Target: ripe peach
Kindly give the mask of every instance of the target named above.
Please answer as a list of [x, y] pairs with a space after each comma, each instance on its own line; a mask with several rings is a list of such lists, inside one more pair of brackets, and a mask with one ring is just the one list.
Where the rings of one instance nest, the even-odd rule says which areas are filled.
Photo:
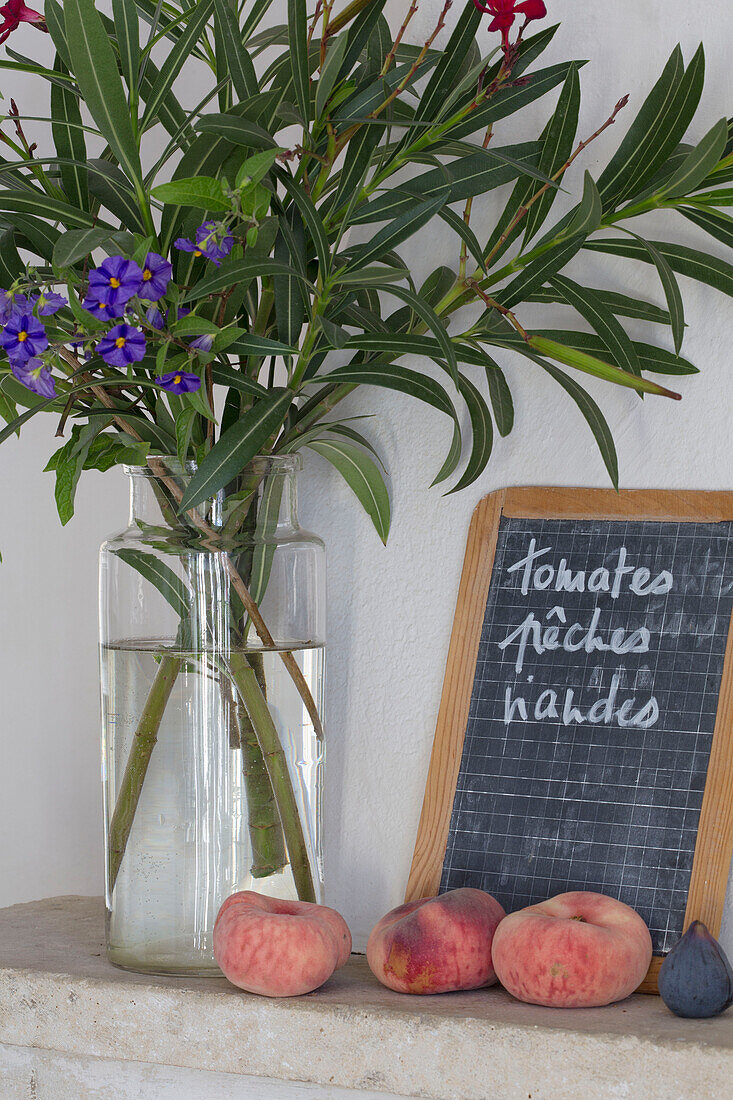
[[351, 935], [345, 920], [333, 909], [313, 903], [281, 900], [249, 891], [242, 891], [229, 896], [222, 905], [216, 919], [213, 936], [214, 956], [225, 976], [235, 985], [250, 992], [272, 997], [296, 996], [313, 991], [329, 979], [334, 971], [346, 963], [351, 951]]
[[500, 983], [520, 1001], [554, 1007], [594, 1007], [620, 1000], [631, 994], [643, 980], [652, 958], [652, 944], [650, 934], [642, 918], [626, 904], [603, 894], [579, 891], [561, 894], [547, 901], [512, 913], [500, 925], [494, 938], [493, 961]]
[[373, 928], [367, 944], [367, 960], [374, 975], [386, 986], [400, 993], [429, 994], [477, 988], [493, 984], [496, 978], [492, 962], [492, 940], [495, 930], [504, 916], [504, 910], [492, 896], [478, 889], [460, 888], [432, 898], [425, 898], [402, 905], [385, 915]]

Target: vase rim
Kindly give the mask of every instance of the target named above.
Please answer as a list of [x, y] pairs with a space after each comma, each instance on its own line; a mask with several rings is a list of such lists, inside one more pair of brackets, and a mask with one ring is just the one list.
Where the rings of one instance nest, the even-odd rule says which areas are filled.
[[[278, 455], [257, 455], [242, 468], [242, 472], [246, 469], [254, 469], [261, 468], [264, 474], [268, 469], [274, 472], [286, 473], [299, 471], [303, 465], [302, 455], [296, 453]], [[154, 455], [153, 458], [165, 463], [167, 473], [177, 476], [185, 475], [192, 476], [198, 470], [198, 464], [193, 460], [187, 460], [182, 464], [176, 455]], [[123, 470], [127, 476], [146, 478], [152, 480], [158, 479], [161, 475], [150, 468], [149, 464], [141, 465], [135, 465], [123, 464]]]

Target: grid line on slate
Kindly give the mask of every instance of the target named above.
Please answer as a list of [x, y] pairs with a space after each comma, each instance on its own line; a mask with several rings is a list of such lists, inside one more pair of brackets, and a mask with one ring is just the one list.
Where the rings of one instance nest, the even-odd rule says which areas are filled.
[[[728, 524], [501, 519], [440, 889], [471, 885], [490, 891], [509, 912], [569, 889], [593, 890], [615, 895], [638, 910], [649, 925], [656, 952], [665, 952], [681, 934], [733, 601], [733, 526]], [[628, 590], [629, 573], [619, 594], [558, 591], [553, 587], [521, 593], [521, 571], [507, 573], [508, 566], [524, 558], [534, 537], [538, 549], [550, 548], [535, 564], [557, 566], [564, 557], [570, 570], [614, 569], [622, 546], [627, 547], [627, 565], [649, 569], [652, 578], [667, 568], [675, 578], [669, 593], [641, 597]], [[617, 654], [607, 651], [569, 653], [562, 649], [538, 654], [528, 645], [521, 671], [517, 671], [518, 645], [508, 645], [503, 653], [497, 646], [533, 611], [543, 630], [552, 623], [560, 627], [560, 638], [571, 623], [589, 624], [596, 608], [600, 609], [598, 632], [606, 643], [614, 630], [650, 629], [648, 652]], [[636, 700], [632, 714], [654, 695], [660, 716], [648, 729], [620, 726], [617, 709], [610, 724], [562, 720], [565, 690], [573, 691], [572, 703], [587, 720], [593, 703], [608, 696], [614, 675], [618, 676], [617, 706], [628, 697]], [[557, 691], [559, 716], [534, 717], [536, 701], [549, 690]], [[504, 723], [505, 691], [526, 701], [527, 717], [516, 708], [511, 721]]]

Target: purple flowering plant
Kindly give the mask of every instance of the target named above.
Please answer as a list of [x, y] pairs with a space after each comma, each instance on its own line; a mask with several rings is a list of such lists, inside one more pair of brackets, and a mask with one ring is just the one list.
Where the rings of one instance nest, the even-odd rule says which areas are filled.
[[[409, 45], [415, 4], [392, 34], [377, 0], [357, 0], [343, 8], [291, 0], [287, 47], [276, 61], [263, 59], [268, 4], [249, 17], [220, 11], [221, 2], [165, 0], [171, 32], [146, 30], [147, 0], [131, 0], [127, 30], [139, 43], [120, 42], [121, 25], [98, 12], [93, 0], [63, 0], [64, 38], [55, 19], [37, 24], [64, 64], [75, 100], [86, 106], [90, 125], [60, 114], [62, 96], [52, 100], [48, 151], [30, 145], [18, 107], [10, 117], [18, 165], [0, 178], [0, 212], [16, 210], [21, 176], [26, 231], [4, 221], [0, 307], [0, 441], [43, 409], [58, 416], [58, 434], [99, 431], [93, 448], [61, 446], [66, 461], [93, 465], [95, 453], [167, 457], [199, 465], [183, 501], [191, 507], [231, 483], [232, 461], [243, 468], [258, 449], [285, 452], [314, 445], [346, 479], [385, 539], [389, 524], [389, 497], [372, 443], [344, 422], [356, 388], [396, 390], [428, 403], [446, 434], [447, 457], [436, 479], [464, 489], [484, 473], [497, 437], [513, 430], [512, 363], [523, 362], [561, 385], [587, 423], [614, 485], [618, 480], [618, 456], [601, 411], [577, 379], [587, 375], [643, 393], [679, 398], [653, 376], [696, 373], [681, 351], [686, 325], [678, 274], [710, 281], [707, 252], [617, 233], [641, 214], [671, 211], [718, 241], [731, 241], [725, 184], [733, 175], [733, 128], [723, 118], [705, 134], [688, 134], [702, 89], [702, 52], [685, 61], [677, 48], [601, 173], [578, 172], [585, 148], [629, 113], [619, 88], [591, 134], [579, 134], [579, 61], [542, 66], [542, 54], [559, 30], [547, 24], [551, 3], [443, 0], [425, 42]], [[648, 265], [659, 284], [648, 302], [583, 280], [583, 256], [590, 250]], [[184, 96], [178, 35], [198, 65], [212, 65], [210, 94], [197, 105]], [[146, 54], [152, 43], [171, 54], [147, 105], [149, 73], [127, 71], [127, 57]], [[406, 258], [411, 237], [424, 245], [437, 222], [455, 236], [454, 251], [420, 247]], [[511, 122], [518, 111], [535, 112], [537, 138], [516, 145]], [[663, 335], [652, 345], [627, 332], [628, 318], [658, 326]], [[733, 265], [715, 278], [716, 288], [733, 292]], [[560, 186], [575, 197], [559, 216], [553, 212]], [[558, 306], [564, 327], [535, 317]], [[213, 49], [218, 19], [229, 47]], [[76, 136], [59, 146], [62, 121]]]

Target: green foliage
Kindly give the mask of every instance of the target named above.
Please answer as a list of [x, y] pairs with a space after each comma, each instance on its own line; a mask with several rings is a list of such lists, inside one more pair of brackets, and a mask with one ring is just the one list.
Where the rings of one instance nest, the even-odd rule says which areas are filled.
[[[543, 28], [505, 57], [472, 3], [466, 3], [443, 51], [393, 43], [380, 0], [357, 0], [341, 15], [313, 18], [304, 0], [288, 0], [288, 26], [267, 25], [273, 0], [233, 6], [225, 0], [113, 0], [110, 19], [89, 0], [48, 0], [45, 13], [56, 56], [52, 70], [12, 54], [0, 67], [33, 75], [50, 88], [49, 142], [31, 154], [22, 141], [0, 165], [0, 277], [7, 290], [62, 290], [70, 304], [45, 322], [53, 350], [43, 354], [56, 379], [57, 397], [40, 399], [0, 366], [0, 443], [39, 411], [50, 411], [72, 428], [51, 461], [61, 522], [69, 521], [81, 472], [163, 453], [199, 464], [181, 505], [184, 512], [228, 487], [255, 453], [312, 448], [341, 474], [386, 540], [390, 517], [389, 495], [371, 442], [333, 412], [357, 386], [376, 387], [418, 399], [450, 419], [450, 448], [435, 482], [456, 478], [451, 492], [475, 483], [487, 466], [497, 439], [514, 430], [511, 372], [515, 361], [543, 371], [564, 389], [592, 433], [614, 485], [619, 465], [607, 423], [576, 377], [585, 374], [643, 393], [676, 396], [646, 375], [688, 376], [697, 369], [681, 356], [685, 326], [682, 276], [733, 296], [733, 266], [705, 248], [733, 247], [733, 148], [728, 120], [688, 136], [704, 86], [703, 49], [687, 63], [677, 47], [597, 180], [582, 165], [578, 129], [581, 60], [535, 66], [558, 28]], [[150, 251], [171, 259], [174, 277], [159, 304], [163, 330], [146, 320], [147, 303], [133, 305], [129, 318], [147, 337], [146, 357], [123, 368], [78, 356], [79, 344], [90, 353], [106, 326], [83, 308], [89, 268], [118, 253], [142, 265]], [[582, 261], [589, 250], [652, 266], [658, 303], [586, 283]], [[431, 245], [431, 224], [438, 217], [452, 230], [455, 254], [439, 256], [419, 291], [400, 251], [412, 238]], [[698, 248], [637, 234], [635, 218], [674, 210], [701, 235]], [[172, 247], [178, 237], [192, 240], [205, 219], [232, 241], [217, 259]], [[154, 379], [171, 370], [190, 373], [207, 383], [194, 393], [166, 394]], [[529, 328], [526, 314], [538, 305], [578, 317], [563, 328]], [[212, 74], [202, 102], [191, 103], [185, 75], [190, 57]], [[536, 140], [513, 143], [513, 116], [530, 108], [541, 120]], [[495, 191], [508, 185], [495, 226], [486, 238], [476, 233], [477, 214], [496, 205]], [[561, 189], [575, 197], [553, 223], [551, 217]], [[648, 339], [631, 339], [627, 321], [651, 326]], [[196, 337], [210, 337], [210, 346], [189, 347]], [[450, 324], [460, 309], [463, 332]], [[180, 306], [193, 312], [175, 321]]]

